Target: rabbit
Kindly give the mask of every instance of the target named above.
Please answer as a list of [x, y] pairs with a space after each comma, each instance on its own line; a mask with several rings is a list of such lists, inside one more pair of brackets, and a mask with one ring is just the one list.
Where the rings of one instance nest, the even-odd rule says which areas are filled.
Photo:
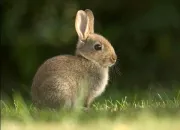
[[114, 49], [109, 41], [104, 37], [94, 32], [94, 17], [93, 13], [89, 8], [84, 10], [78, 10], [76, 15], [75, 22], [75, 29], [77, 33], [78, 37], [78, 41], [76, 46], [75, 55], [63, 55], [55, 56], [45, 61], [38, 69], [33, 79], [31, 88], [32, 100], [34, 105], [39, 108], [45, 107], [50, 108], [63, 108], [72, 109], [78, 107], [78, 98], [82, 95], [82, 107], [89, 109], [93, 101], [104, 92], [106, 87], [108, 83], [109, 75], [109, 68], [115, 64], [117, 59], [117, 56]]

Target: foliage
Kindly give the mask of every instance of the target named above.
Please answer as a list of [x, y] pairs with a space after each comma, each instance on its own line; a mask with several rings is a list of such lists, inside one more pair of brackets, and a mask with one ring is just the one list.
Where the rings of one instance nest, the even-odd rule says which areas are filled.
[[[53, 56], [61, 54], [73, 54], [75, 49], [77, 38], [74, 26], [74, 21], [77, 10], [89, 8], [94, 12], [95, 18], [95, 31], [101, 34], [110, 40], [113, 46], [114, 46], [119, 58], [111, 77], [119, 90], [126, 88], [130, 88], [134, 89], [134, 86], [140, 86], [140, 88], [148, 88], [148, 84], [155, 83], [160, 83], [165, 87], [174, 82], [180, 82], [180, 43], [180, 4], [179, 0], [160, 0], [156, 1], [152, 0], [139, 0], [135, 1], [131, 0], [116, 0], [109, 2], [110, 1], [94, 0], [90, 1], [78, 0], [71, 1], [59, 0], [40, 0], [36, 1], [26, 0], [4, 0], [3, 3], [2, 21], [1, 54], [1, 81], [2, 91], [6, 94], [12, 95], [13, 91], [20, 91], [25, 95], [29, 95], [29, 91], [32, 81], [32, 79], [38, 67], [47, 59]], [[117, 74], [114, 77], [114, 73], [119, 73], [119, 68], [121, 72], [121, 75]]]

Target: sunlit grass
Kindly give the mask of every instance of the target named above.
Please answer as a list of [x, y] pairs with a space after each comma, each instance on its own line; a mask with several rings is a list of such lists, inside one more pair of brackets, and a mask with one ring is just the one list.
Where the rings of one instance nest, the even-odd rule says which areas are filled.
[[19, 94], [15, 94], [13, 102], [8, 102], [1, 99], [1, 126], [2, 130], [43, 130], [58, 129], [69, 130], [80, 129], [91, 130], [89, 129], [108, 130], [180, 130], [180, 90], [176, 90], [175, 93], [171, 94], [163, 92], [162, 94], [157, 92], [152, 94], [147, 93], [145, 97], [139, 98], [138, 93], [130, 95], [126, 94], [120, 96], [116, 99], [109, 97], [106, 99], [97, 100], [93, 103], [90, 111], [86, 112], [79, 110], [71, 112], [69, 111], [45, 110], [38, 111], [31, 103], [26, 103], [23, 99]]

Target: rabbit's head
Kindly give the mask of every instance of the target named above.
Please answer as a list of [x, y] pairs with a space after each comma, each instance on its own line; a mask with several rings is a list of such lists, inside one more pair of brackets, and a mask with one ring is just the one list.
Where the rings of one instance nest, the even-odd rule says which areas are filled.
[[79, 38], [77, 46], [76, 53], [78, 55], [80, 55], [89, 60], [93, 62], [98, 64], [103, 67], [109, 67], [115, 64], [117, 57], [115, 52], [114, 49], [111, 44], [107, 39], [102, 36], [98, 34], [94, 33], [94, 16], [92, 11], [88, 9], [84, 10], [86, 11], [80, 10], [78, 11], [76, 17], [75, 24], [75, 28]]

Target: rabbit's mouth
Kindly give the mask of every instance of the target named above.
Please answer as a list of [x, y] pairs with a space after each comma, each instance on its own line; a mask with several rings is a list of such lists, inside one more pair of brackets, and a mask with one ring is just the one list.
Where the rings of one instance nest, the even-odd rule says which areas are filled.
[[106, 67], [111, 67], [115, 65], [116, 61], [116, 59], [110, 58], [106, 58], [102, 61], [105, 62], [102, 64]]
[[115, 65], [115, 62], [111, 63], [113, 62], [109, 63], [108, 62], [107, 67], [109, 67], [109, 68]]
[[97, 60], [94, 59], [89, 57], [89, 56], [82, 54], [84, 53], [79, 52], [79, 55], [90, 61], [96, 65], [100, 67], [106, 68], [111, 67], [114, 65], [115, 65], [116, 61], [116, 59], [111, 58], [113, 57], [110, 58], [108, 57]]
[[115, 63], [111, 64], [109, 64], [108, 67], [111, 67], [115, 65]]

